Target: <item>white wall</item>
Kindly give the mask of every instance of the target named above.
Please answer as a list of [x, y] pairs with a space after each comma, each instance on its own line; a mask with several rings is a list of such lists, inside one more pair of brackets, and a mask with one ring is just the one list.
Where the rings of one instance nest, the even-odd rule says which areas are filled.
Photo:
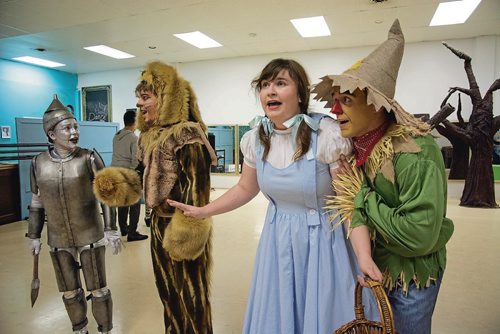
[[[174, 64], [184, 78], [190, 81], [198, 97], [203, 118], [207, 124], [245, 124], [257, 114], [261, 113], [260, 106], [249, 84], [269, 60], [278, 57], [292, 58], [299, 61], [308, 71], [312, 83], [317, 83], [321, 77], [327, 74], [338, 74], [373, 50], [375, 46], [361, 48], [335, 49], [237, 58]], [[454, 55], [439, 42], [424, 42], [407, 44], [397, 83], [396, 98], [409, 113], [428, 113], [432, 115], [438, 110], [442, 100], [451, 86], [469, 87], [463, 67], [463, 62]], [[495, 79], [500, 77], [500, 36], [484, 36], [475, 38], [448, 41], [452, 46], [470, 55], [473, 59], [473, 68], [479, 85], [483, 94]], [[85, 74], [78, 76], [78, 88], [97, 85], [112, 85], [112, 101], [113, 121], [122, 122], [122, 116], [126, 109], [135, 106], [134, 90], [139, 78], [141, 68]], [[464, 118], [470, 115], [471, 104], [467, 97], [462, 97]], [[317, 111], [321, 111], [322, 105], [313, 102], [312, 108]], [[494, 115], [500, 114], [500, 108], [498, 102], [494, 106]], [[449, 101], [456, 105], [456, 96]], [[449, 120], [457, 120], [453, 114]], [[494, 95], [498, 101], [498, 92]]]
[[[358, 48], [336, 49], [246, 57], [174, 64], [182, 76], [190, 81], [197, 95], [203, 119], [208, 124], [246, 124], [256, 115], [262, 113], [258, 100], [251, 89], [250, 82], [270, 60], [277, 57], [292, 58], [300, 62], [308, 72], [312, 83], [317, 83], [320, 77], [329, 74], [338, 74], [350, 67], [353, 63], [369, 54], [376, 46]], [[453, 54], [439, 42], [407, 43], [402, 64], [400, 69], [395, 98], [409, 113], [428, 113], [432, 116], [436, 113], [449, 88], [453, 86], [468, 88], [468, 83], [463, 66], [463, 61]], [[500, 78], [500, 35], [447, 41], [450, 45], [472, 56], [473, 71], [483, 95], [496, 78]], [[126, 70], [84, 74], [78, 76], [78, 87], [101, 85], [112, 85], [112, 105], [113, 121], [122, 123], [123, 114], [127, 108], [134, 107], [136, 102], [134, 91], [141, 68]], [[464, 119], [468, 119], [471, 109], [470, 99], [462, 95], [462, 112]], [[500, 115], [500, 91], [496, 91], [494, 98], [494, 115]], [[320, 104], [313, 102], [311, 108], [315, 111], [326, 111]], [[456, 107], [458, 98], [454, 95], [450, 102]], [[226, 177], [213, 177], [215, 183], [222, 178], [227, 182]], [[442, 145], [446, 144], [447, 139], [439, 140]], [[456, 120], [455, 113], [448, 120]]]

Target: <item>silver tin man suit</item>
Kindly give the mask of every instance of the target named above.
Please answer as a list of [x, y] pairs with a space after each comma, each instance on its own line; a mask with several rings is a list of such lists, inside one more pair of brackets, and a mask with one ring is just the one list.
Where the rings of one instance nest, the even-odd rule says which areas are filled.
[[[50, 142], [54, 142], [54, 147], [38, 155], [32, 160], [31, 171], [31, 189], [33, 193], [27, 236], [31, 239], [40, 239], [44, 223], [44, 216], [47, 215], [47, 228], [48, 242], [59, 291], [63, 293], [63, 301], [70, 319], [74, 333], [87, 333], [87, 299], [82, 288], [80, 273], [81, 267], [85, 281], [87, 290], [92, 292], [92, 312], [97, 323], [99, 332], [107, 333], [113, 328], [112, 319], [112, 306], [111, 291], [107, 288], [105, 266], [105, 244], [108, 239], [107, 233], [116, 232], [116, 225], [110, 218], [110, 210], [108, 206], [100, 205], [92, 191], [92, 185], [95, 173], [105, 167], [102, 159], [96, 152], [78, 147], [73, 139], [78, 140], [79, 133], [74, 118], [55, 96], [43, 117], [43, 128]], [[71, 127], [55, 130], [57, 125], [64, 121]], [[61, 159], [59, 152], [68, 153]], [[70, 141], [75, 147], [67, 146]], [[104, 225], [101, 216], [101, 208], [103, 213]]]
[[[28, 232], [28, 238], [40, 238], [43, 227], [43, 211], [47, 214], [47, 227], [48, 243], [51, 248], [51, 256], [59, 291], [72, 296], [62, 298], [75, 333], [88, 325], [86, 300], [83, 291], [79, 271], [81, 267], [88, 292], [92, 290], [92, 312], [101, 332], [109, 332], [112, 328], [112, 305], [111, 292], [107, 287], [105, 267], [105, 248], [102, 242], [105, 230], [116, 230], [116, 225], [110, 218], [110, 210], [108, 206], [102, 205], [104, 220], [104, 230], [98, 202], [92, 191], [92, 183], [95, 171], [104, 168], [104, 164], [99, 155], [92, 151], [77, 147], [68, 157], [61, 159], [51, 149], [36, 156], [32, 161], [31, 176], [31, 189], [34, 195], [38, 193], [44, 208], [30, 209]], [[94, 295], [94, 291], [100, 291], [98, 296]], [[77, 261], [78, 251], [81, 265]]]
[[[99, 205], [92, 190], [93, 171], [91, 162], [93, 159], [96, 170], [104, 169], [104, 164], [99, 155], [86, 149], [78, 148], [69, 156], [61, 159], [51, 150], [41, 153], [33, 159], [31, 173], [31, 191], [35, 194], [39, 193], [48, 219], [48, 244], [55, 248], [81, 247], [96, 242], [104, 237], [102, 220]], [[110, 218], [110, 211], [108, 206], [102, 205], [104, 220], [104, 230], [116, 230], [116, 225]], [[43, 225], [38, 226], [35, 222], [30, 220], [28, 232], [28, 238], [40, 238]]]

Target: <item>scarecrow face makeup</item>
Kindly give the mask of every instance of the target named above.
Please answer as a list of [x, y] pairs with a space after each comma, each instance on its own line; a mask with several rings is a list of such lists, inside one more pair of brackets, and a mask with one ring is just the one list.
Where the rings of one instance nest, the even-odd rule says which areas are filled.
[[138, 100], [136, 105], [140, 110], [140, 117], [142, 117], [144, 122], [149, 125], [153, 124], [156, 118], [157, 114], [157, 98], [152, 92], [141, 90], [137, 96]]
[[342, 136], [347, 138], [358, 137], [365, 134], [370, 131], [375, 129], [381, 125], [385, 120], [384, 112], [376, 112], [375, 107], [366, 103], [366, 96], [364, 92], [358, 89], [357, 89], [352, 93], [347, 92], [341, 93], [339, 91], [339, 87], [335, 87], [333, 96], [334, 98], [334, 105], [331, 112], [335, 114], [341, 129]]
[[259, 95], [262, 107], [266, 115], [273, 123], [275, 128], [280, 129], [285, 129], [283, 123], [300, 112], [297, 84], [290, 76], [287, 70], [283, 70], [272, 80], [263, 80], [260, 85], [260, 90]]

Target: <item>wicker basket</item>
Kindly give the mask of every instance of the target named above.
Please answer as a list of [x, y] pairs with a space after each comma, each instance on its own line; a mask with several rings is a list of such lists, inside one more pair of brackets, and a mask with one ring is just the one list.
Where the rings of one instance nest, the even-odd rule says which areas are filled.
[[366, 278], [366, 281], [370, 287], [376, 298], [381, 321], [379, 322], [365, 319], [364, 311], [364, 307], [362, 303], [362, 287], [358, 282], [355, 289], [355, 313], [356, 319], [351, 321], [337, 329], [334, 334], [397, 334], [395, 329], [392, 310], [383, 287], [379, 282]]

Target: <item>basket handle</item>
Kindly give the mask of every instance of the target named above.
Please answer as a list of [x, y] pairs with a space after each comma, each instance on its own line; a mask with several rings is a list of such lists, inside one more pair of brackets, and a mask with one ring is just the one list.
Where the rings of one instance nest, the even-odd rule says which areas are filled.
[[[368, 277], [365, 277], [365, 280], [374, 294], [375, 295], [379, 312], [381, 321], [384, 328], [384, 333], [389, 334], [396, 333], [393, 316], [392, 310], [387, 296], [381, 283], [377, 281], [375, 281]], [[364, 307], [362, 303], [362, 290], [363, 288], [358, 281], [355, 290], [355, 313], [356, 319], [360, 320], [365, 318], [364, 311]]]

